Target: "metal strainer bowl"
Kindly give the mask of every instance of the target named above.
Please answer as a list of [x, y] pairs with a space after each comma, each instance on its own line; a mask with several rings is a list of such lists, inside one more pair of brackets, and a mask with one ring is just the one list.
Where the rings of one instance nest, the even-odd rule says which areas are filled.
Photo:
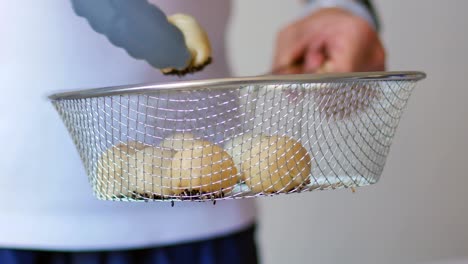
[[363, 186], [375, 183], [379, 180], [401, 115], [417, 81], [426, 77], [422, 72], [378, 72], [371, 73], [269, 76], [191, 81], [161, 84], [92, 89], [54, 94], [50, 98], [65, 124], [79, 152], [95, 194], [99, 199], [130, 201], [178, 201], [182, 200], [201, 201], [239, 198]]

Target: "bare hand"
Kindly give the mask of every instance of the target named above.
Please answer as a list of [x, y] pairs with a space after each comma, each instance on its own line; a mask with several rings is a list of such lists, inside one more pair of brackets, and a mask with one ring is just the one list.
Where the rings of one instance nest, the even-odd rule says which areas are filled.
[[289, 74], [331, 72], [381, 71], [385, 69], [385, 51], [377, 33], [365, 20], [345, 10], [337, 8], [324, 8], [308, 16], [289, 25], [278, 34], [273, 70], [274, 73]]

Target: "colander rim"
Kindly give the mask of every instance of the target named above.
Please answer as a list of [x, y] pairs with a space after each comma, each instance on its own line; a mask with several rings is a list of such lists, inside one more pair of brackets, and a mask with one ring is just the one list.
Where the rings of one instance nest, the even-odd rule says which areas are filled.
[[52, 93], [48, 98], [53, 101], [62, 100], [68, 100], [111, 96], [133, 94], [142, 94], [165, 90], [181, 90], [204, 89], [229, 89], [252, 85], [306, 84], [361, 81], [418, 81], [426, 78], [426, 73], [418, 71], [393, 71], [389, 72], [369, 72], [347, 73], [319, 74], [272, 75], [267, 75], [247, 77], [239, 77], [197, 80], [182, 81], [165, 83], [153, 83], [129, 85], [105, 87], [100, 88], [82, 89], [70, 91]]

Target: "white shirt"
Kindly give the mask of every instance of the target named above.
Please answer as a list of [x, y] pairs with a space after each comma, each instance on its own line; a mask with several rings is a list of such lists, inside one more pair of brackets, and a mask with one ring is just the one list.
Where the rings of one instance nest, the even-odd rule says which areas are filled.
[[[44, 0], [38, 1], [16, 0], [0, 2], [0, 79], [2, 99], [0, 103], [0, 136], [3, 144], [0, 159], [0, 248], [22, 248], [64, 250], [85, 250], [130, 248], [163, 245], [207, 238], [237, 231], [253, 223], [255, 216], [254, 200], [228, 201], [218, 202], [215, 207], [210, 203], [181, 203], [172, 208], [166, 203], [134, 203], [99, 201], [94, 198], [82, 165], [74, 145], [59, 117], [46, 97], [53, 92], [59, 90], [141, 83], [175, 81], [170, 77], [164, 77], [144, 61], [132, 59], [125, 51], [112, 45], [105, 37], [94, 32], [85, 20], [75, 15], [68, 0]], [[224, 35], [230, 10], [230, 1], [202, 0], [193, 1], [179, 0], [151, 0], [169, 15], [178, 12], [192, 14], [207, 31], [212, 42], [214, 63], [199, 74], [188, 78], [204, 78], [225, 77], [229, 75], [224, 46]], [[317, 5], [309, 7], [308, 12], [321, 7]]]
[[[105, 37], [94, 32], [85, 20], [75, 15], [68, 0], [44, 0], [38, 1], [16, 0], [0, 2], [0, 79], [2, 99], [0, 103], [0, 137], [3, 143], [0, 159], [0, 247], [66, 250], [116, 249], [163, 245], [207, 238], [237, 231], [253, 223], [255, 216], [254, 201], [249, 199], [238, 201], [220, 201], [215, 206], [210, 203], [179, 203], [173, 208], [167, 203], [135, 203], [100, 201], [94, 198], [78, 154], [63, 124], [46, 96], [58, 90], [153, 82], [175, 81], [169, 77], [162, 77], [160, 73], [143, 61], [134, 59], [121, 49], [113, 46]], [[203, 78], [226, 77], [230, 73], [225, 59], [224, 34], [230, 10], [230, 1], [199, 0], [195, 2], [183, 0], [154, 1], [168, 15], [177, 12], [183, 12], [193, 15], [206, 29], [212, 42], [214, 51], [214, 63], [201, 73], [191, 78]]]

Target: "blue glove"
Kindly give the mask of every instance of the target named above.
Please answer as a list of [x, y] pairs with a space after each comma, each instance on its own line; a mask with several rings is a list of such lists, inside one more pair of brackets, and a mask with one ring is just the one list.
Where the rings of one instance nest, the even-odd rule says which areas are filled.
[[183, 34], [179, 29], [167, 21], [166, 15], [158, 8], [145, 0], [71, 0], [76, 14], [87, 19], [92, 28], [97, 32], [106, 36], [113, 44], [126, 50], [132, 57], [145, 60], [154, 67], [160, 69], [169, 68], [182, 69], [186, 67], [191, 58], [191, 55], [186, 46]]

